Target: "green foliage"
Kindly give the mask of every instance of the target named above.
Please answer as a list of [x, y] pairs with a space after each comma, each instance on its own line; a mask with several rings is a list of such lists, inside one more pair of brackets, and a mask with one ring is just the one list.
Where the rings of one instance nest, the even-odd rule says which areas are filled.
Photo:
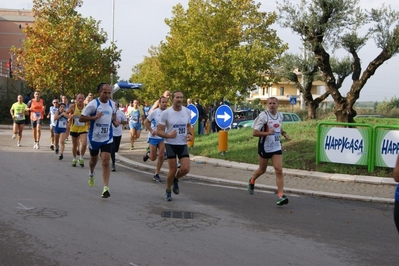
[[276, 31], [269, 27], [276, 21], [276, 13], [267, 13], [259, 11], [260, 4], [256, 4], [250, 0], [190, 0], [187, 11], [179, 4], [172, 9], [173, 17], [165, 22], [170, 28], [170, 32], [166, 39], [166, 42], [161, 44], [161, 50], [159, 56], [160, 68], [164, 75], [166, 83], [173, 89], [179, 89], [191, 97], [197, 97], [203, 102], [211, 102], [216, 99], [225, 99], [230, 102], [235, 102], [237, 94], [246, 95], [253, 84], [265, 84], [264, 73], [270, 72], [273, 65], [277, 63], [277, 57], [288, 48], [278, 37]]
[[75, 9], [84, 3], [80, 0], [33, 0], [33, 11], [35, 18], [34, 25], [27, 27], [24, 31], [27, 36], [22, 49], [13, 49], [18, 67], [15, 74], [20, 78], [25, 80], [32, 88], [44, 91], [50, 91], [54, 94], [66, 94], [71, 96], [81, 92], [85, 94], [93, 90], [99, 82], [108, 82], [111, 73], [115, 74], [120, 60], [120, 53], [113, 42], [109, 47], [103, 47], [107, 40], [107, 34], [99, 27], [99, 23], [91, 18], [83, 18]]
[[389, 113], [392, 109], [397, 108], [399, 108], [399, 99], [396, 97], [394, 97], [389, 100], [390, 101], [385, 100], [377, 105], [377, 112], [381, 114], [385, 114]]

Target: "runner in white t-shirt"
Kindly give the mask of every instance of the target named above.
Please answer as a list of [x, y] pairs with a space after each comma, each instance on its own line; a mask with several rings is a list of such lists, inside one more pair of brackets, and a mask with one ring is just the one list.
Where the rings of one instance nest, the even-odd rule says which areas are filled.
[[154, 176], [153, 175], [153, 180], [159, 182], [163, 182], [159, 176], [160, 171], [163, 164], [164, 158], [165, 147], [164, 138], [157, 135], [157, 126], [161, 118], [163, 111], [166, 110], [168, 102], [168, 98], [162, 95], [159, 100], [159, 107], [149, 114], [144, 121], [144, 125], [148, 132], [148, 137], [149, 149], [143, 157], [143, 161], [146, 162], [149, 158], [151, 161], [155, 161], [158, 158], [157, 164]]
[[90, 126], [88, 136], [88, 143], [90, 155], [90, 160], [89, 165], [90, 169], [88, 182], [89, 186], [94, 186], [95, 182], [94, 175], [94, 169], [97, 163], [100, 150], [101, 150], [102, 172], [104, 187], [102, 195], [103, 198], [107, 198], [110, 196], [108, 184], [109, 184], [110, 172], [110, 155], [112, 150], [113, 140], [113, 129], [111, 125], [112, 124], [116, 125], [115, 116], [116, 111], [114, 103], [110, 100], [111, 94], [111, 86], [105, 83], [101, 83], [96, 87], [100, 97], [89, 102], [87, 106], [83, 109], [82, 114], [79, 119], [79, 122], [90, 122]]
[[[167, 201], [171, 201], [171, 189], [173, 184], [173, 194], [179, 194], [178, 179], [186, 175], [190, 169], [190, 162], [187, 141], [192, 141], [191, 128], [191, 113], [189, 109], [183, 106], [183, 91], [176, 91], [172, 93], [172, 106], [168, 108], [162, 113], [161, 118], [158, 124], [156, 134], [165, 139], [165, 145], [169, 167], [169, 171], [167, 177], [165, 198]], [[180, 161], [180, 169], [177, 168], [177, 161], [176, 156]]]

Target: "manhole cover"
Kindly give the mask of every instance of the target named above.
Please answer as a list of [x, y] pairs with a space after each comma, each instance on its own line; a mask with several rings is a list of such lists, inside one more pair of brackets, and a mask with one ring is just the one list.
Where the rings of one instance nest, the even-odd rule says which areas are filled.
[[193, 219], [193, 214], [192, 212], [188, 212], [170, 211], [163, 211], [161, 215], [161, 217], [166, 218], [186, 219]]

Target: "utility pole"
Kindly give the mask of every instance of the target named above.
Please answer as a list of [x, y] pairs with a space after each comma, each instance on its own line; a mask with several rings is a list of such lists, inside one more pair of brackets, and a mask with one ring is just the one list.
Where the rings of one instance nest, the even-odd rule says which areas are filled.
[[[112, 30], [111, 34], [112, 38], [112, 44], [114, 41], [114, 26], [115, 10], [115, 0], [112, 0]], [[111, 88], [113, 88], [114, 80], [113, 82], [114, 77], [113, 73], [111, 73], [110, 78], [110, 82]], [[113, 100], [113, 93], [111, 93], [111, 97]]]

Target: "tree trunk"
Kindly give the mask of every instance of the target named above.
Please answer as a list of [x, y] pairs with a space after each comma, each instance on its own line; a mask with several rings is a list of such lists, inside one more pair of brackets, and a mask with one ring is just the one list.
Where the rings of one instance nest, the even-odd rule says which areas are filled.
[[336, 120], [337, 122], [348, 123], [354, 123], [354, 117], [355, 117], [357, 113], [353, 108], [354, 104], [356, 100], [354, 96], [349, 93], [348, 93], [347, 97], [342, 97], [340, 101], [335, 101], [334, 109], [334, 113], [336, 116]]
[[309, 101], [307, 102], [307, 106], [308, 118], [311, 119], [316, 119], [317, 115], [316, 111], [319, 106], [319, 104], [314, 101]]

